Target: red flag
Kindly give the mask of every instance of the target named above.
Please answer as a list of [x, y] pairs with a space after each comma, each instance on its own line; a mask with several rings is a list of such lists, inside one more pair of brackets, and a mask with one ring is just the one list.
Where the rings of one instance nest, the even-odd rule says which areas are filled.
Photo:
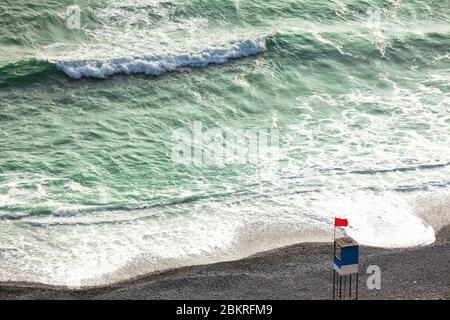
[[335, 226], [343, 227], [347, 227], [348, 225], [348, 220], [346, 219], [335, 218]]

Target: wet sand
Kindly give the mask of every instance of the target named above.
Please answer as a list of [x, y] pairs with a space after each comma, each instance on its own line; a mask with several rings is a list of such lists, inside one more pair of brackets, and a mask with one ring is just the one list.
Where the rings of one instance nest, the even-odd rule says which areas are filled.
[[[332, 245], [321, 243], [303, 243], [258, 254], [241, 260], [181, 268], [148, 275], [120, 283], [101, 287], [73, 290], [61, 287], [54, 287], [36, 284], [14, 283], [0, 283], [0, 299], [331, 299], [332, 295]], [[438, 233], [436, 242], [428, 246], [405, 249], [389, 249], [361, 247], [359, 293], [359, 299], [450, 299], [450, 227], [446, 226]], [[381, 290], [368, 290], [366, 284], [368, 276], [366, 270], [368, 265], [378, 265], [381, 270]]]

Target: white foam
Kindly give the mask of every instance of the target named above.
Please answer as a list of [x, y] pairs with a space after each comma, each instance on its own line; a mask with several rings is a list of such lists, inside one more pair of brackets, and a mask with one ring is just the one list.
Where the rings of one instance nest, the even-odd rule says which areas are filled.
[[[278, 180], [266, 188], [253, 188], [251, 194], [239, 195], [217, 201], [207, 199], [133, 211], [107, 211], [90, 207], [74, 207], [60, 208], [51, 215], [23, 217], [19, 223], [0, 223], [0, 244], [8, 244], [10, 239], [22, 239], [12, 250], [3, 251], [4, 259], [0, 259], [0, 281], [28, 281], [71, 286], [96, 285], [115, 282], [146, 273], [176, 267], [242, 258], [254, 253], [300, 242], [319, 241], [332, 241], [333, 216], [345, 216], [351, 221], [347, 232], [361, 244], [388, 247], [408, 247], [432, 243], [435, 238], [433, 229], [416, 215], [413, 200], [410, 195], [393, 192], [373, 192], [360, 191], [340, 193], [336, 191], [314, 193], [309, 195], [291, 192], [292, 187], [285, 181], [277, 184]], [[29, 235], [30, 225], [34, 226], [32, 236]]]
[[321, 204], [336, 216], [344, 217], [348, 218], [351, 224], [347, 229], [348, 234], [362, 244], [372, 246], [393, 248], [394, 247], [408, 247], [432, 244], [435, 240], [435, 234], [434, 229], [415, 214], [413, 205], [411, 199], [407, 196], [392, 192], [385, 192], [381, 194], [372, 194], [365, 192], [356, 192], [349, 195], [330, 195], [328, 203], [326, 200]]
[[204, 67], [210, 64], [222, 64], [227, 62], [232, 59], [258, 54], [265, 49], [266, 37], [258, 37], [254, 39], [248, 39], [231, 43], [223, 47], [212, 47], [197, 51], [185, 53], [181, 52], [162, 55], [151, 55], [139, 57], [127, 58], [120, 58], [101, 61], [77, 61], [61, 62], [56, 64], [57, 68], [63, 71], [72, 78], [79, 79], [83, 77], [102, 78], [106, 78], [115, 74], [131, 74], [142, 73], [148, 75], [157, 76], [177, 69], [183, 67]]

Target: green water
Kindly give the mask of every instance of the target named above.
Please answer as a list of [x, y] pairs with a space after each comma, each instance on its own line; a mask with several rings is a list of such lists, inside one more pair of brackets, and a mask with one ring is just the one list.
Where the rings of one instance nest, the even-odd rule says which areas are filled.
[[[351, 222], [349, 233], [362, 243], [380, 246], [410, 246], [434, 242], [435, 216], [418, 214], [416, 197], [446, 197], [450, 183], [450, 52], [449, 3], [444, 1], [158, 1], [5, 1], [0, 6], [0, 280], [33, 281], [74, 285], [114, 281], [157, 269], [238, 257], [268, 248], [301, 241], [327, 240], [332, 216], [344, 214]], [[173, 161], [174, 130], [192, 130], [195, 122], [207, 129], [238, 130], [276, 130], [279, 135], [279, 158], [269, 162], [196, 165]], [[81, 29], [67, 29], [67, 6], [75, 4], [81, 9]], [[438, 218], [448, 223], [448, 214]]]

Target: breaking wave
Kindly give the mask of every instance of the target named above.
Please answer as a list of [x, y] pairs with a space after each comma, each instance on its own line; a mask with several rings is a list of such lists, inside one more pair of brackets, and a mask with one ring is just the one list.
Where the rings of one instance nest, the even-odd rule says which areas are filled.
[[234, 42], [224, 47], [212, 47], [197, 51], [185, 53], [172, 53], [129, 58], [116, 58], [103, 61], [78, 61], [60, 62], [56, 64], [57, 68], [63, 71], [70, 77], [74, 79], [79, 79], [84, 77], [99, 78], [106, 78], [115, 74], [136, 74], [141, 73], [152, 76], [158, 76], [175, 70], [184, 67], [205, 67], [211, 64], [222, 64], [234, 59], [255, 55], [264, 51], [266, 46], [266, 37], [258, 37], [254, 39], [248, 39]]

